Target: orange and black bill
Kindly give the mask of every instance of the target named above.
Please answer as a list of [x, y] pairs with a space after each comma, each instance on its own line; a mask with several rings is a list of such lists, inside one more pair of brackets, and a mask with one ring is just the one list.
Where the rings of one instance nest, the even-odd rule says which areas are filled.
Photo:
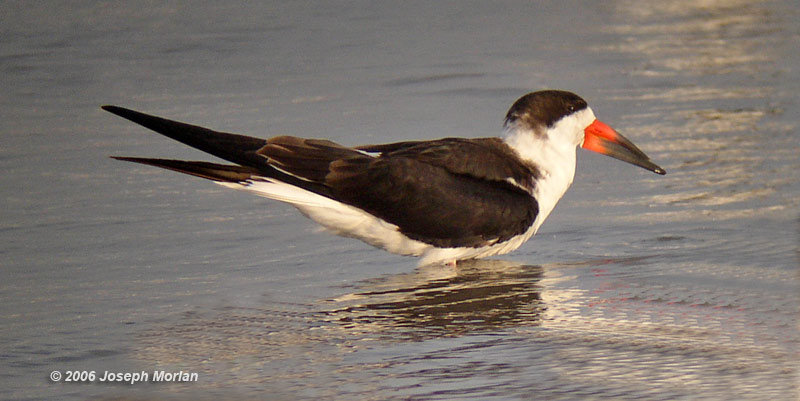
[[657, 174], [663, 175], [667, 172], [662, 168], [650, 161], [649, 157], [637, 147], [629, 140], [617, 132], [611, 127], [599, 120], [596, 120], [585, 129], [585, 135], [582, 147], [641, 167], [651, 171]]

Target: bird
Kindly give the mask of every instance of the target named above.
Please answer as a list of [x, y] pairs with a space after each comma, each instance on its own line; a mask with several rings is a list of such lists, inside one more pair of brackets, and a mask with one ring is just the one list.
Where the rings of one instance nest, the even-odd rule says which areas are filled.
[[513, 252], [534, 235], [574, 180], [577, 147], [606, 155], [663, 175], [667, 173], [629, 140], [597, 118], [585, 100], [572, 92], [561, 90], [541, 90], [526, 94], [514, 102], [505, 117], [500, 136], [477, 138], [448, 137], [435, 139], [349, 147], [324, 139], [277, 136], [267, 139], [223, 132], [171, 120], [116, 106], [106, 105], [102, 109], [233, 164], [140, 157], [110, 156], [114, 159], [158, 167], [210, 180], [227, 187], [244, 190], [292, 205], [301, 213], [334, 234], [355, 238], [395, 254], [420, 257], [419, 265], [456, 265], [458, 261], [483, 258]]

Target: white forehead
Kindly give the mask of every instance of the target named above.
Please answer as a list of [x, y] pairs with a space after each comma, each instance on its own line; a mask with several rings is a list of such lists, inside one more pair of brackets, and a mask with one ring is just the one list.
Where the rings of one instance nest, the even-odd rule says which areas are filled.
[[584, 139], [584, 129], [594, 122], [596, 118], [591, 108], [587, 106], [587, 107], [564, 117], [556, 122], [550, 131], [552, 134], [563, 135], [567, 136], [563, 138], [553, 139], [566, 141], [571, 145], [578, 145], [582, 143]]

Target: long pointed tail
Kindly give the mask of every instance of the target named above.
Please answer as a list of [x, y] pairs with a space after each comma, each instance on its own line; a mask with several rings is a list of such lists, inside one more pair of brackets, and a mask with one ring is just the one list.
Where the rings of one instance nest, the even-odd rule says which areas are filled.
[[185, 144], [234, 163], [249, 166], [257, 166], [265, 164], [263, 158], [255, 153], [266, 144], [266, 140], [247, 136], [220, 132], [197, 126], [158, 117], [116, 106], [106, 105], [102, 109], [129, 120]]
[[205, 162], [147, 158], [111, 156], [116, 159], [159, 167], [219, 182], [227, 182], [240, 183], [256, 176], [278, 180], [330, 198], [331, 190], [321, 183], [309, 181], [277, 169], [269, 163], [267, 156], [258, 152], [268, 144], [267, 140], [242, 135], [220, 132], [205, 128], [159, 117], [116, 106], [106, 105], [102, 109], [124, 118], [197, 149], [239, 165], [225, 165]]

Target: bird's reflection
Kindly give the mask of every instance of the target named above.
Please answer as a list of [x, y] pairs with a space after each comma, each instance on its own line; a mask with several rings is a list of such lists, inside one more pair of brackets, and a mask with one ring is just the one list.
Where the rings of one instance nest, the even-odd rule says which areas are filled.
[[543, 267], [498, 260], [477, 260], [462, 262], [456, 268], [434, 267], [422, 267], [411, 273], [390, 276], [357, 284], [354, 292], [330, 301], [332, 308], [322, 312], [325, 320], [354, 334], [385, 340], [404, 341], [415, 341], [429, 338], [460, 336], [468, 333], [492, 331], [506, 327], [538, 324], [545, 309], [539, 283], [543, 276]]
[[497, 260], [462, 262], [455, 269], [439, 266], [424, 267], [411, 272], [367, 280], [354, 284], [348, 293], [331, 300], [321, 300], [306, 304], [284, 304], [272, 302], [262, 307], [227, 306], [209, 309], [203, 308], [182, 314], [178, 320], [155, 326], [141, 334], [137, 358], [166, 366], [196, 364], [218, 373], [225, 370], [225, 366], [211, 366], [208, 361], [217, 361], [223, 364], [232, 359], [257, 356], [261, 365], [284, 360], [299, 365], [295, 358], [321, 345], [326, 351], [316, 354], [314, 359], [336, 358], [325, 345], [336, 345], [347, 351], [376, 342], [409, 342], [479, 333], [494, 334], [506, 328], [539, 325], [546, 310], [542, 297], [542, 279], [547, 268]]

